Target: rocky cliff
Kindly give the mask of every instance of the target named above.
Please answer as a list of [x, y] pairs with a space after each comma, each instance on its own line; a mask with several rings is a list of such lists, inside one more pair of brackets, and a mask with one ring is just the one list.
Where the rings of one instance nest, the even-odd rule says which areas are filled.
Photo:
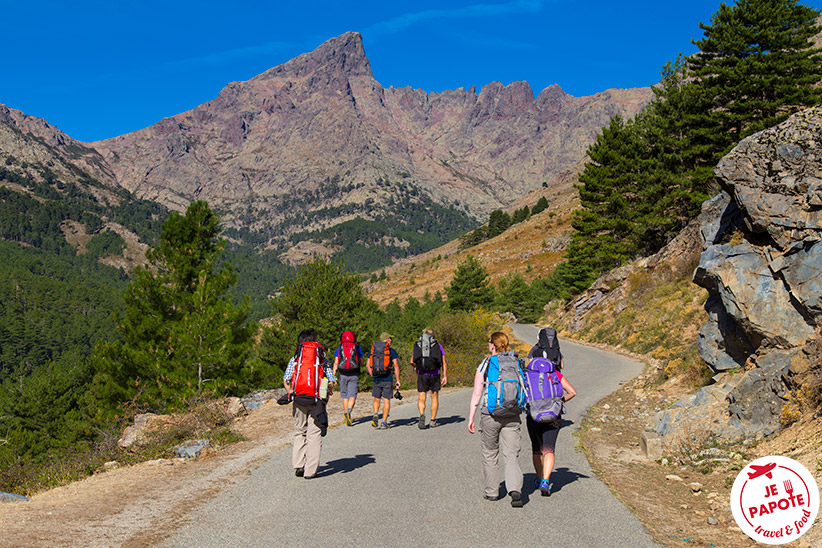
[[439, 223], [485, 218], [491, 210], [511, 203], [585, 156], [585, 150], [613, 114], [634, 115], [652, 96], [650, 89], [610, 90], [589, 97], [573, 98], [554, 85], [535, 96], [526, 82], [492, 83], [478, 91], [459, 89], [434, 94], [411, 88], [385, 89], [374, 79], [359, 33], [346, 33], [303, 55], [244, 82], [230, 83], [214, 100], [137, 132], [91, 144], [102, 154], [121, 185], [140, 195], [179, 209], [195, 198], [204, 198], [224, 214], [225, 225], [254, 233], [254, 240], [275, 244], [299, 230], [328, 227], [353, 218], [379, 219], [405, 209], [408, 215], [428, 215]]
[[715, 171], [723, 192], [704, 206], [705, 221], [701, 230], [704, 249], [693, 280], [710, 292], [705, 307], [710, 318], [699, 333], [699, 352], [716, 374], [716, 383], [704, 389], [697, 396], [684, 400], [659, 418], [658, 429], [664, 434], [672, 431], [687, 418], [710, 417], [712, 429], [723, 435], [767, 435], [777, 430], [789, 392], [819, 373], [816, 329], [822, 313], [822, 110], [815, 108], [796, 114], [783, 124], [745, 139], [719, 163]]

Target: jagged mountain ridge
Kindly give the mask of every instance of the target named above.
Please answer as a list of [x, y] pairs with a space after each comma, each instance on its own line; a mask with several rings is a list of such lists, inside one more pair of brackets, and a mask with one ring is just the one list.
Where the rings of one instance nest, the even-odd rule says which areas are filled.
[[204, 198], [223, 213], [226, 226], [260, 231], [266, 243], [275, 243], [298, 231], [332, 226], [353, 218], [376, 219], [390, 215], [402, 222], [402, 210], [415, 203], [435, 218], [449, 213], [466, 221], [484, 218], [491, 210], [511, 203], [580, 159], [600, 128], [615, 114], [632, 115], [653, 95], [649, 88], [607, 91], [590, 97], [574, 98], [553, 85], [535, 97], [526, 82], [488, 84], [481, 91], [458, 89], [435, 94], [409, 88], [383, 88], [374, 78], [359, 34], [351, 32], [327, 41], [316, 49], [244, 82], [229, 83], [216, 98], [190, 111], [163, 120], [143, 130], [90, 144], [103, 155], [119, 184], [141, 196], [180, 210], [192, 199]]

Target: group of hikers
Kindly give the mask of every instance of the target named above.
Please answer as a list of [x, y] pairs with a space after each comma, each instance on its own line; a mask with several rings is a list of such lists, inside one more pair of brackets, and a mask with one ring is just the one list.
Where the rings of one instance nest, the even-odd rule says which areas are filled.
[[[555, 449], [565, 403], [576, 395], [575, 389], [562, 373], [564, 361], [555, 329], [543, 327], [524, 361], [510, 348], [508, 336], [502, 332], [492, 332], [488, 342], [489, 356], [482, 361], [476, 370], [468, 417], [468, 430], [472, 435], [476, 432], [475, 413], [480, 410], [481, 455], [485, 500], [499, 500], [499, 454], [503, 456], [505, 486], [513, 507], [522, 507], [523, 474], [519, 462], [521, 439], [521, 415], [524, 410], [536, 475], [535, 486], [543, 496], [550, 496]], [[352, 331], [342, 332], [332, 365], [326, 357], [315, 330], [309, 329], [299, 333], [297, 350], [287, 365], [283, 380], [287, 395], [279, 403], [293, 402], [294, 434], [292, 461], [296, 477], [315, 478], [319, 467], [322, 439], [328, 427], [326, 402], [338, 383], [346, 426], [354, 426], [352, 414], [358, 392], [360, 371], [363, 365], [372, 379], [373, 412], [371, 425], [386, 431], [392, 397], [400, 399], [399, 355], [391, 345], [393, 337], [384, 331], [365, 354]], [[437, 342], [432, 329], [426, 329], [414, 344], [410, 362], [417, 374], [419, 429], [437, 428], [438, 393], [447, 382], [447, 366], [444, 347]], [[431, 420], [426, 426], [425, 405], [429, 391], [431, 395]]]

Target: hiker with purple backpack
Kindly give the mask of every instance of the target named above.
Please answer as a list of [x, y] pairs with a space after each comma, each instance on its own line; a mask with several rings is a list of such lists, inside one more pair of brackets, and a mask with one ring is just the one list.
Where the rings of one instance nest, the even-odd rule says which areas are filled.
[[563, 362], [555, 329], [545, 328], [540, 331], [538, 342], [529, 353], [529, 360], [524, 371], [526, 398], [527, 402], [526, 425], [532, 448], [532, 455], [536, 478], [536, 485], [543, 496], [550, 496], [551, 492], [550, 478], [555, 462], [555, 450], [558, 434], [562, 424], [562, 415], [565, 410], [564, 404], [576, 395], [575, 389], [560, 371]]

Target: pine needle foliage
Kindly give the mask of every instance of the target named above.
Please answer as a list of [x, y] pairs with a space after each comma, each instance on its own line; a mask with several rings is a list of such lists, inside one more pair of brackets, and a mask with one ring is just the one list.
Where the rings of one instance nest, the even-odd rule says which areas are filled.
[[816, 22], [820, 12], [791, 0], [739, 0], [733, 5], [722, 4], [709, 23], [699, 25], [705, 37], [693, 42], [701, 51], [687, 59], [682, 55], [662, 68], [660, 85], [653, 87], [655, 97], [643, 111], [630, 121], [615, 116], [588, 150], [589, 161], [580, 175], [578, 188], [582, 207], [571, 220], [575, 232], [566, 253], [567, 262], [558, 267], [551, 282], [566, 296], [582, 290], [604, 272], [641, 256], [653, 254], [669, 242], [699, 213], [701, 203], [718, 190], [712, 173], [717, 161], [743, 138], [785, 120], [791, 113], [822, 102], [822, 55], [810, 40], [822, 30]]

